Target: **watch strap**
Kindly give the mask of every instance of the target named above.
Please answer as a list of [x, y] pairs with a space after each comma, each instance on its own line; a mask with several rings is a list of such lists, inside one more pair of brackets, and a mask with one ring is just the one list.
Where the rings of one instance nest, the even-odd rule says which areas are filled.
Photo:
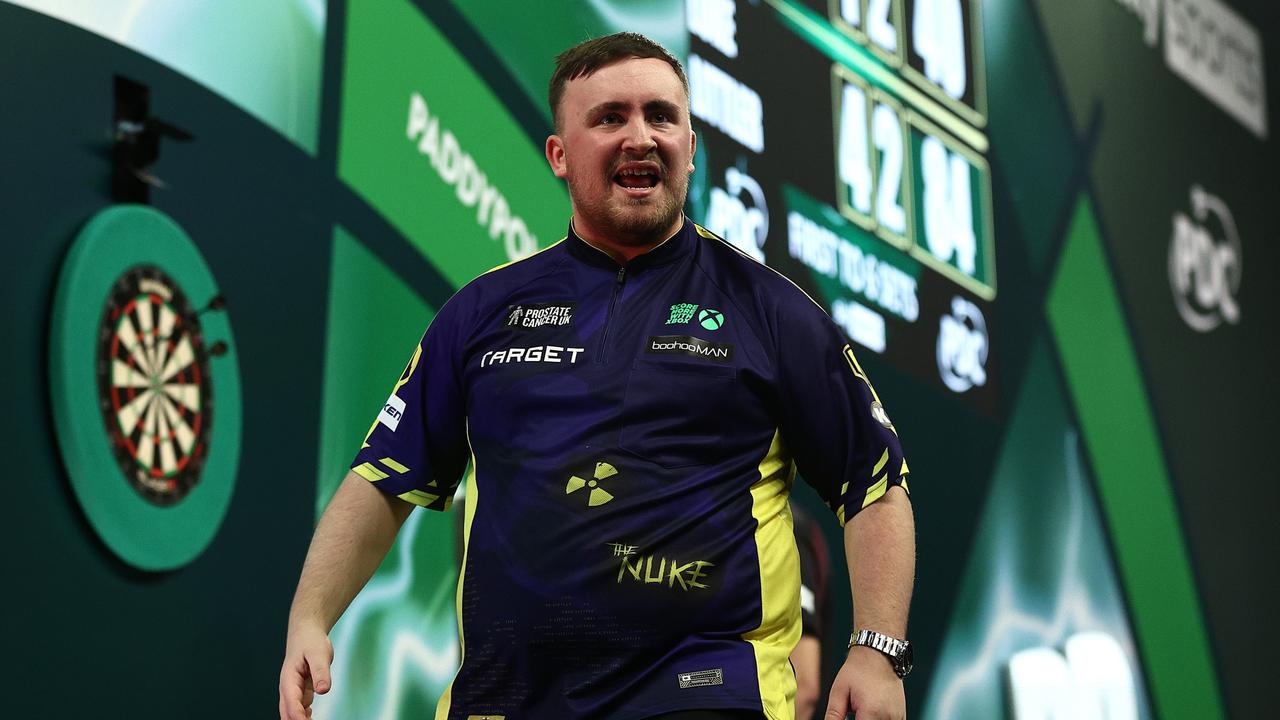
[[904, 677], [911, 669], [907, 663], [909, 645], [908, 641], [897, 639], [872, 630], [862, 629], [851, 634], [848, 649], [856, 645], [869, 647], [882, 653], [888, 657], [895, 671], [900, 677]]

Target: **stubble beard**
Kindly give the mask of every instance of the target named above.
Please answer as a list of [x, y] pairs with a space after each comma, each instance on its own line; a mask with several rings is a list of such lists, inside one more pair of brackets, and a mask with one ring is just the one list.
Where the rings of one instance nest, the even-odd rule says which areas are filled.
[[662, 174], [663, 191], [649, 198], [625, 198], [620, 205], [614, 198], [612, 175], [606, 178], [607, 193], [582, 192], [579, 182], [569, 182], [570, 195], [579, 215], [601, 231], [609, 234], [609, 240], [629, 245], [642, 245], [664, 241], [681, 214], [688, 187], [688, 177], [668, 173], [664, 167]]

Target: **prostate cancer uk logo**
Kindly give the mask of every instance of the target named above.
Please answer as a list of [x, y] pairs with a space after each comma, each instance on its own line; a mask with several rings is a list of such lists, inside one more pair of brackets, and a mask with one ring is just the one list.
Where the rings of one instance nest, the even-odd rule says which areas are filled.
[[541, 303], [526, 305], [514, 305], [509, 308], [506, 323], [507, 327], [528, 330], [539, 328], [546, 326], [563, 327], [571, 324], [575, 303]]
[[1239, 324], [1241, 313], [1236, 298], [1241, 280], [1243, 263], [1241, 243], [1232, 213], [1223, 201], [1197, 185], [1190, 190], [1192, 218], [1181, 212], [1174, 213], [1168, 257], [1169, 280], [1176, 310], [1189, 327], [1201, 333], [1207, 333], [1223, 323]]

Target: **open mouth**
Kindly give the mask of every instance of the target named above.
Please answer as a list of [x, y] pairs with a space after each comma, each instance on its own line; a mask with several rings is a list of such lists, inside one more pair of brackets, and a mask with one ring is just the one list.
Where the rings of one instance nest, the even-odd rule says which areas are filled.
[[655, 188], [659, 182], [659, 176], [657, 172], [649, 168], [638, 167], [640, 168], [626, 168], [621, 170], [613, 176], [614, 182], [625, 189], [639, 191]]

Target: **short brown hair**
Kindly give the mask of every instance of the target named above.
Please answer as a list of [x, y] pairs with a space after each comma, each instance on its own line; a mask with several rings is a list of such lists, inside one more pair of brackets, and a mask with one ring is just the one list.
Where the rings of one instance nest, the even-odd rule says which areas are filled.
[[629, 32], [620, 32], [614, 34], [585, 41], [566, 50], [556, 57], [555, 70], [549, 84], [549, 105], [557, 133], [561, 128], [559, 108], [566, 83], [577, 78], [589, 76], [601, 68], [622, 60], [632, 58], [653, 58], [662, 60], [670, 65], [681, 82], [687, 98], [690, 92], [687, 77], [679, 60], [660, 44], [639, 33]]

